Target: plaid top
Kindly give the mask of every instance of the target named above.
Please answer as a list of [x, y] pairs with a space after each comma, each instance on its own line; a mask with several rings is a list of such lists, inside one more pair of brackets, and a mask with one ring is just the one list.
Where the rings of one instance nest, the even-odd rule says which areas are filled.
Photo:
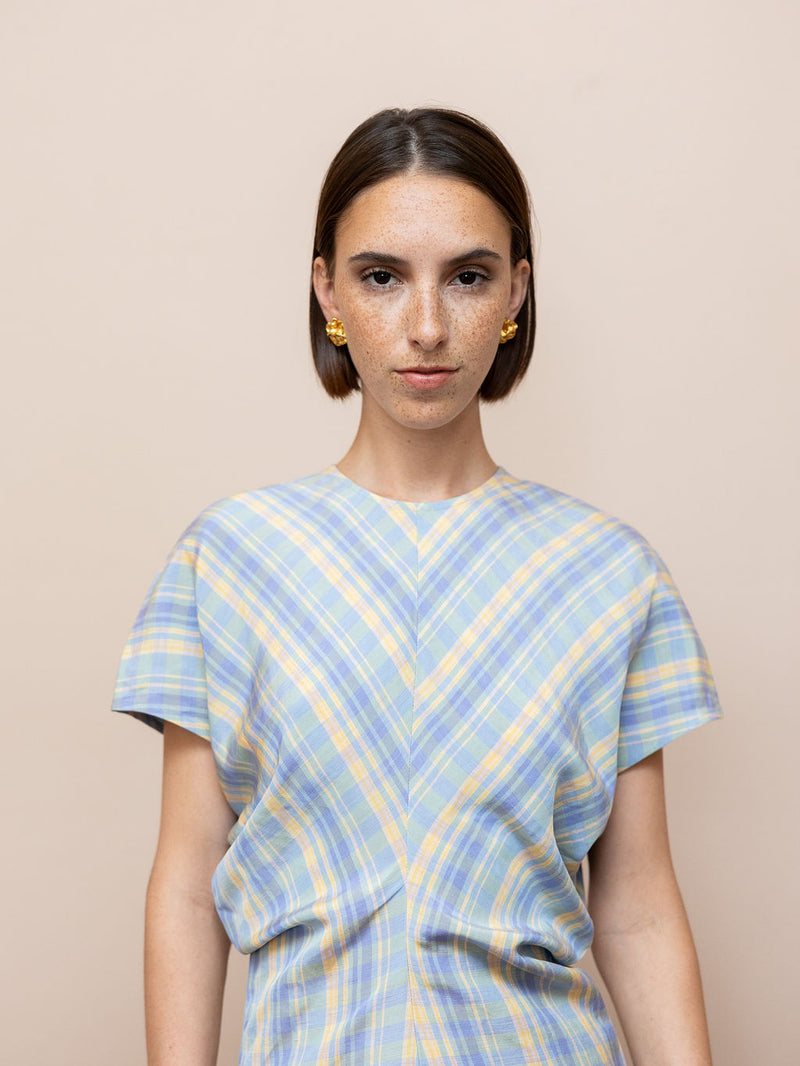
[[624, 1062], [601, 997], [577, 963], [593, 937], [581, 877], [581, 861], [609, 818], [617, 772], [721, 712], [702, 645], [664, 563], [638, 532], [582, 501], [502, 470], [467, 494], [435, 502], [399, 502], [370, 493], [332, 467], [304, 479], [232, 496], [205, 509], [182, 536], [150, 590], [125, 646], [113, 706], [160, 728], [165, 718], [210, 740], [224, 793], [239, 818], [212, 882], [217, 908], [234, 946], [251, 956], [240, 1066], [301, 1064], [619, 1066]]

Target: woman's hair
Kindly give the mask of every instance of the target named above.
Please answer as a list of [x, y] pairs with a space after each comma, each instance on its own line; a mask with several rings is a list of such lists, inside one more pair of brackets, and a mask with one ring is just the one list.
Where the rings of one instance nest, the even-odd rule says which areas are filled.
[[[511, 226], [511, 262], [527, 259], [532, 264], [526, 299], [517, 317], [519, 329], [515, 337], [501, 347], [478, 393], [482, 400], [492, 401], [505, 397], [522, 378], [530, 362], [536, 325], [530, 199], [524, 178], [506, 148], [489, 128], [468, 115], [447, 109], [421, 108], [412, 110], [386, 109], [367, 119], [350, 134], [328, 168], [320, 195], [315, 231], [313, 258], [321, 256], [330, 271], [334, 268], [336, 225], [358, 193], [385, 179], [414, 170], [451, 177], [465, 181], [487, 195], [503, 213]], [[333, 397], [344, 397], [360, 388], [359, 379], [346, 346], [335, 347], [325, 333], [325, 319], [315, 295], [312, 282], [310, 298], [310, 330], [315, 367], [325, 389]]]

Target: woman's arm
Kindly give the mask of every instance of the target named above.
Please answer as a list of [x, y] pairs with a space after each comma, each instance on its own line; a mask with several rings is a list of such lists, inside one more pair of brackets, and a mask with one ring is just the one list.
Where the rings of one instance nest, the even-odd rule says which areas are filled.
[[595, 925], [593, 952], [597, 966], [614, 1000], [636, 1066], [710, 1066], [711, 1058], [698, 962], [688, 922], [671, 861], [664, 794], [662, 754], [660, 750], [619, 774], [611, 816], [603, 833], [590, 851], [589, 909]]
[[211, 886], [212, 873], [227, 849], [227, 834], [236, 819], [219, 786], [210, 743], [172, 723], [165, 723], [162, 805], [158, 845], [147, 890], [145, 933], [145, 1002], [148, 1066], [214, 1066], [217, 1059], [223, 992], [230, 944], [214, 907]]

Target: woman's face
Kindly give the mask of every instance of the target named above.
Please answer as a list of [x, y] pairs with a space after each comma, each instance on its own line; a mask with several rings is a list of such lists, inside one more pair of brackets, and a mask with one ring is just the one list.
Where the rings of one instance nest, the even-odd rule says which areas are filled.
[[387, 418], [410, 428], [438, 428], [459, 419], [478, 402], [477, 393], [497, 353], [503, 319], [515, 317], [524, 302], [530, 270], [527, 260], [511, 264], [511, 227], [491, 198], [464, 181], [424, 172], [413, 172], [388, 179], [362, 191], [349, 205], [336, 227], [334, 270], [330, 273], [321, 257], [314, 262], [314, 288], [326, 319], [337, 317], [344, 323], [349, 351], [362, 385], [363, 417]]

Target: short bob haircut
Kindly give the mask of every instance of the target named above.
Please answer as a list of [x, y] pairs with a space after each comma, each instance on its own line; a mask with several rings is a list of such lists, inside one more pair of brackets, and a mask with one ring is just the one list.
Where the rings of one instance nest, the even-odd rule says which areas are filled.
[[[536, 326], [530, 198], [524, 178], [506, 148], [489, 128], [466, 114], [446, 109], [422, 108], [412, 110], [386, 109], [367, 119], [350, 134], [331, 163], [321, 189], [316, 222], [313, 258], [321, 256], [330, 271], [334, 269], [336, 225], [354, 198], [365, 189], [385, 179], [415, 170], [452, 177], [466, 182], [485, 193], [501, 210], [511, 226], [511, 265], [525, 258], [532, 264], [526, 299], [517, 317], [519, 329], [515, 337], [500, 348], [478, 394], [485, 401], [494, 401], [506, 396], [525, 375], [532, 353]], [[340, 399], [360, 389], [360, 381], [346, 346], [335, 347], [325, 333], [325, 319], [311, 285], [310, 302], [310, 334], [316, 370], [327, 393]]]

